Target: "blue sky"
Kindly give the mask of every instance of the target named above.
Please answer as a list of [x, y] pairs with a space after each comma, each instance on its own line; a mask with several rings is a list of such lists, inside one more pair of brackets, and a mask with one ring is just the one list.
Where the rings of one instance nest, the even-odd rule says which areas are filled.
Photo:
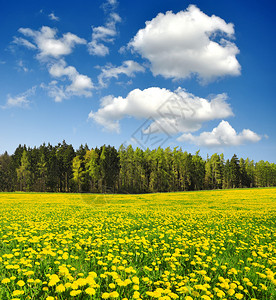
[[92, 147], [108, 144], [118, 147], [122, 144], [143, 147], [180, 147], [194, 154], [199, 148], [202, 157], [218, 152], [229, 158], [235, 153], [240, 157], [276, 162], [275, 85], [276, 22], [274, 16], [275, 6], [274, 1], [182, 1], [176, 0], [128, 1], [124, 0], [88, 1], [1, 1], [0, 20], [0, 76], [1, 80], [0, 99], [0, 154], [6, 150], [11, 154], [20, 143], [31, 147], [50, 142], [54, 145], [65, 140], [76, 148], [85, 143]]

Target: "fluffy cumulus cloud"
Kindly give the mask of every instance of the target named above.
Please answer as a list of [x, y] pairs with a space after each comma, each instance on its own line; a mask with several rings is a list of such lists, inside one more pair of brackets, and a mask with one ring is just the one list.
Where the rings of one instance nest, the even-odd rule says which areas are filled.
[[135, 73], [140, 72], [145, 72], [145, 68], [136, 62], [131, 60], [127, 60], [129, 61], [124, 61], [122, 65], [117, 67], [115, 67], [112, 65], [108, 65], [101, 69], [101, 73], [98, 77], [98, 80], [101, 87], [106, 87], [108, 82], [110, 78], [114, 78], [118, 79], [119, 74], [123, 74], [130, 77], [134, 77]]
[[136, 89], [130, 92], [126, 98], [109, 96], [106, 97], [101, 100], [101, 106], [97, 112], [90, 111], [89, 117], [106, 129], [120, 132], [120, 126], [119, 121], [125, 117], [133, 117], [139, 119], [152, 117], [154, 121], [147, 130], [157, 130], [162, 128], [168, 133], [174, 134], [186, 132], [192, 132], [198, 130], [204, 122], [220, 118], [225, 118], [233, 115], [232, 111], [228, 103], [226, 94], [220, 94], [213, 97], [213, 99], [209, 100], [203, 98], [197, 97], [183, 89], [179, 88], [173, 92], [164, 88], [153, 87], [144, 90]]
[[35, 86], [25, 92], [15, 96], [8, 95], [7, 98], [7, 100], [5, 106], [1, 106], [2, 110], [3, 109], [18, 107], [23, 108], [29, 107], [31, 101], [29, 100], [31, 96], [32, 96], [35, 94], [36, 88]]
[[186, 141], [198, 145], [198, 146], [217, 147], [237, 146], [249, 142], [253, 143], [258, 142], [261, 138], [259, 135], [248, 129], [243, 129], [243, 132], [237, 133], [233, 127], [226, 121], [222, 120], [219, 125], [210, 132], [203, 132], [198, 136], [194, 136], [190, 133], [184, 134], [177, 139], [180, 141]]
[[72, 66], [67, 66], [65, 60], [61, 60], [49, 66], [49, 74], [55, 78], [60, 78], [65, 77], [72, 83], [66, 86], [58, 86], [58, 81], [52, 81], [48, 87], [50, 96], [55, 98], [55, 101], [58, 102], [62, 101], [64, 99], [71, 97], [72, 95], [88, 97], [92, 95], [93, 84], [91, 80], [88, 76], [77, 73], [79, 72]]
[[51, 28], [47, 26], [43, 26], [40, 30], [36, 31], [29, 28], [20, 28], [19, 31], [23, 35], [32, 39], [32, 43], [26, 39], [22, 38], [15, 37], [14, 42], [18, 44], [21, 44], [26, 47], [32, 49], [37, 49], [39, 52], [37, 57], [38, 59], [59, 58], [63, 56], [71, 53], [76, 44], [86, 44], [86, 40], [81, 38], [74, 34], [70, 33], [63, 34], [62, 38], [57, 38], [57, 33], [56, 29]]
[[194, 74], [199, 78], [201, 82], [205, 83], [216, 78], [227, 75], [238, 76], [241, 68], [236, 56], [239, 52], [239, 50], [233, 41], [234, 37], [234, 25], [231, 23], [227, 23], [219, 17], [212, 15], [211, 17], [205, 14], [194, 5], [190, 5], [186, 11], [181, 11], [175, 14], [169, 10], [166, 14], [160, 13], [152, 20], [146, 22], [146, 27], [138, 32], [128, 45], [128, 47], [137, 52], [150, 61], [151, 65], [151, 69], [154, 75], [161, 75], [167, 78], [180, 79], [189, 77]]
[[92, 27], [92, 37], [91, 41], [88, 45], [88, 50], [89, 54], [99, 56], [105, 56], [109, 54], [109, 48], [103, 43], [113, 43], [116, 36], [117, 36], [117, 32], [116, 25], [117, 23], [121, 22], [121, 17], [115, 12], [114, 11], [117, 5], [117, 1], [115, 0], [108, 0], [103, 4], [103, 8], [106, 13], [108, 13], [108, 17], [107, 21], [104, 26]]

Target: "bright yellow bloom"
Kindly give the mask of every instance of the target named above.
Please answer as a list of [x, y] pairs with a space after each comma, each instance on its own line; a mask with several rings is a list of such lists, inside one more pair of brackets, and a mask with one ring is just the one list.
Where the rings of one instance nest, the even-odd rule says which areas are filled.
[[109, 296], [111, 298], [118, 298], [119, 297], [119, 293], [116, 291], [114, 291], [110, 293]]
[[23, 287], [25, 284], [26, 283], [22, 280], [19, 280], [17, 283], [18, 286]]
[[136, 276], [135, 275], [132, 279], [132, 282], [135, 284], [139, 285], [139, 278]]
[[57, 293], [61, 293], [65, 291], [66, 289], [64, 285], [62, 284], [61, 284], [56, 287], [56, 291]]
[[102, 298], [104, 299], [108, 299], [109, 297], [109, 293], [106, 292], [102, 294]]
[[235, 290], [234, 289], [230, 289], [226, 292], [231, 296], [235, 294]]
[[24, 293], [24, 291], [22, 290], [17, 290], [13, 291], [12, 295], [15, 296], [23, 295]]
[[4, 278], [1, 282], [1, 283], [6, 284], [10, 282], [11, 280], [8, 278]]
[[133, 295], [134, 300], [135, 299], [139, 299], [140, 297], [140, 293], [137, 291], [135, 291]]
[[90, 288], [88, 288], [85, 290], [86, 294], [91, 295], [95, 295], [96, 292], [94, 288], [88, 287]]
[[70, 292], [70, 296], [74, 297], [75, 296], [79, 296], [77, 295], [81, 294], [82, 291], [80, 290], [73, 290]]
[[113, 283], [110, 283], [109, 286], [112, 290], [113, 289], [117, 286]]

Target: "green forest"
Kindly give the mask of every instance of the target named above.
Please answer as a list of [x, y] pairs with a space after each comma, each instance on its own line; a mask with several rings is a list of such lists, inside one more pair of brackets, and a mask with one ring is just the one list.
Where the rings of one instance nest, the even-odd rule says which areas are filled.
[[57, 192], [81, 192], [104, 193], [139, 193], [185, 191], [209, 189], [221, 189], [251, 187], [263, 187], [276, 186], [276, 164], [265, 161], [254, 162], [248, 158], [239, 158], [234, 154], [232, 158], [225, 160], [223, 154], [214, 154], [206, 159], [201, 158], [199, 151], [193, 155], [177, 147], [173, 149], [169, 148], [164, 149], [160, 148], [152, 150], [121, 146], [118, 151], [114, 146], [106, 145], [91, 150], [87, 145], [82, 145], [76, 150], [64, 141], [55, 146], [43, 144], [39, 147], [32, 148], [20, 145], [16, 149], [14, 154], [10, 155], [6, 152], [0, 156], [0, 191]]

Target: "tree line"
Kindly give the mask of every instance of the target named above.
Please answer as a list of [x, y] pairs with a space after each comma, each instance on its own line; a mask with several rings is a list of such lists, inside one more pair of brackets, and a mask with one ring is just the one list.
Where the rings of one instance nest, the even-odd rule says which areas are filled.
[[199, 151], [193, 155], [177, 147], [173, 149], [168, 148], [164, 149], [160, 148], [152, 150], [121, 146], [118, 150], [114, 147], [105, 145], [98, 148], [91, 149], [86, 145], [82, 145], [76, 150], [64, 141], [55, 146], [50, 144], [32, 148], [20, 145], [16, 149], [14, 154], [10, 155], [6, 152], [0, 156], [0, 191], [62, 192], [122, 193], [139, 193], [184, 191], [208, 189], [218, 189], [252, 187], [263, 187], [276, 186], [276, 164], [265, 161], [254, 162], [248, 158], [239, 158], [234, 154], [232, 158], [225, 160], [223, 154], [214, 154], [205, 160], [199, 155]]

